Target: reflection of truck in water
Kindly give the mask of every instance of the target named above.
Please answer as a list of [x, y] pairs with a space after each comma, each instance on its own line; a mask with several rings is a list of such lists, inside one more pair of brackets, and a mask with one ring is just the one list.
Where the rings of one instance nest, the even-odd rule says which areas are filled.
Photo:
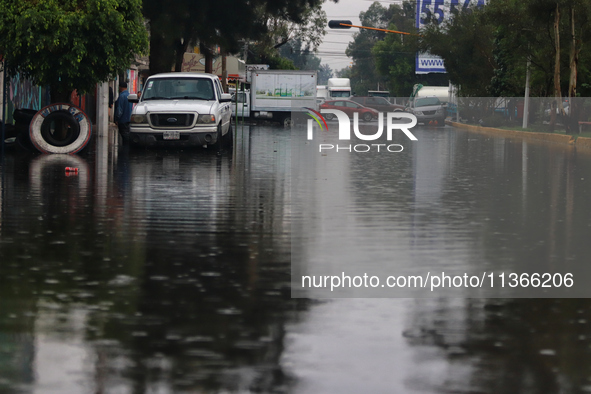
[[316, 99], [316, 93], [317, 71], [286, 70], [267, 70], [263, 71], [253, 71], [250, 90], [250, 120], [266, 120], [280, 123], [286, 126], [291, 124], [292, 111], [304, 111], [304, 107], [317, 108]]
[[327, 87], [328, 93], [329, 98], [349, 98], [351, 95], [351, 87], [349, 78], [329, 78]]

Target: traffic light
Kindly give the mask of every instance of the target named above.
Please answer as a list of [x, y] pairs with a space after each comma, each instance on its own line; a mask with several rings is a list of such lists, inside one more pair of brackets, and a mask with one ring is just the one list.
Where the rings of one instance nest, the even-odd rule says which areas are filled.
[[329, 28], [336, 29], [350, 29], [351, 26], [344, 26], [347, 25], [352, 25], [352, 22], [349, 20], [330, 20], [328, 24]]

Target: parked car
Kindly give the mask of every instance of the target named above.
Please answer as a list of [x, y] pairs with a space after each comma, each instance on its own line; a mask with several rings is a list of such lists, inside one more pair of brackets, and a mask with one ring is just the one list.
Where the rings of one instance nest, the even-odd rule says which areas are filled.
[[[352, 119], [354, 113], [358, 113], [360, 118], [366, 121], [370, 121], [375, 118], [377, 119], [379, 112], [371, 108], [366, 107], [357, 103], [353, 101], [347, 100], [331, 100], [325, 102], [318, 107], [321, 109], [334, 109], [339, 110], [344, 112]], [[324, 117], [328, 120], [334, 119], [335, 115], [326, 113]]]
[[231, 141], [231, 95], [223, 93], [221, 83], [216, 75], [200, 73], [164, 73], [150, 76], [146, 82], [140, 99], [135, 95], [129, 95], [129, 101], [137, 103], [132, 112], [130, 128], [130, 139], [133, 144], [148, 146], [206, 146], [215, 145], [219, 147]]
[[409, 106], [407, 107], [406, 111], [415, 115], [418, 123], [428, 124], [436, 121], [438, 127], [442, 127], [445, 125], [446, 111], [444, 106], [438, 98], [434, 96], [417, 98], [409, 102]]
[[374, 109], [380, 112], [403, 112], [405, 108], [403, 105], [392, 104], [384, 97], [357, 96], [351, 98], [351, 100], [366, 107]]

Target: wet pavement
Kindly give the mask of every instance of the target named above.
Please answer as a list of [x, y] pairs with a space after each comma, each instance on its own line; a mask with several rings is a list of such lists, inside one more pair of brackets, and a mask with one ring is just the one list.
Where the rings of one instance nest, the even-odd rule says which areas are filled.
[[[313, 258], [336, 241], [319, 227], [319, 205], [305, 210], [294, 202], [294, 164], [319, 173], [334, 156], [312, 157], [305, 163], [294, 163], [291, 156], [293, 132], [268, 125], [238, 128], [233, 150], [220, 153], [204, 150], [169, 151], [112, 149], [100, 139], [89, 154], [68, 157], [9, 152], [1, 163], [0, 224], [0, 393], [502, 393], [582, 393], [591, 391], [591, 302], [587, 299], [528, 299], [451, 297], [419, 298], [291, 299], [292, 224], [300, 231], [305, 218], [316, 243], [296, 244]], [[402, 237], [393, 247], [411, 260], [418, 257], [431, 269], [453, 258], [460, 268], [483, 269], [482, 263], [511, 265], [515, 260], [552, 266], [585, 262], [589, 253], [591, 177], [591, 155], [565, 146], [480, 136], [447, 127], [441, 129], [418, 128], [418, 141], [390, 163], [387, 157], [373, 163], [350, 157], [333, 159], [346, 170], [337, 190], [345, 190], [356, 204], [344, 206], [343, 217], [357, 218], [363, 205], [381, 208], [368, 222], [345, 221], [367, 241], [380, 233], [412, 234], [412, 242]], [[65, 167], [78, 167], [78, 174], [65, 173]], [[343, 247], [347, 254], [363, 252], [355, 249]]]

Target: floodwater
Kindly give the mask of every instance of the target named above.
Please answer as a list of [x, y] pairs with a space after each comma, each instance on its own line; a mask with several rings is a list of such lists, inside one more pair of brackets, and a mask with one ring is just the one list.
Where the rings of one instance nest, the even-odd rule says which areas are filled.
[[[255, 126], [239, 128], [230, 152], [113, 149], [102, 138], [88, 155], [64, 156], [8, 152], [1, 162], [0, 225], [0, 392], [7, 393], [577, 393], [591, 392], [591, 302], [589, 298], [494, 298], [449, 296], [443, 291], [430, 298], [291, 298], [291, 259], [293, 231], [310, 234], [296, 239], [302, 255], [329, 264], [315, 254], [334, 245], [335, 238], [322, 233], [322, 222], [364, 232], [405, 233], [412, 228], [412, 240], [401, 238], [393, 243], [403, 262], [419, 257], [431, 271], [454, 256], [461, 269], [484, 269], [478, 261], [510, 267], [513, 260], [538, 261], [543, 268], [584, 263], [591, 252], [591, 209], [591, 155], [566, 146], [487, 137], [452, 129], [417, 128], [417, 142], [402, 142], [405, 151], [373, 162], [362, 157], [328, 154], [300, 162], [291, 157], [293, 138], [301, 135], [282, 128]], [[332, 220], [319, 204], [302, 208], [301, 179], [292, 179], [293, 169], [301, 166], [318, 179], [320, 171], [340, 169], [337, 188], [313, 190], [320, 194], [346, 190], [348, 198], [338, 200], [339, 220]], [[359, 203], [380, 208], [368, 221], [346, 220], [365, 212]], [[342, 252], [360, 259], [367, 250], [343, 246]], [[65, 173], [65, 167], [78, 167], [78, 173]]]

